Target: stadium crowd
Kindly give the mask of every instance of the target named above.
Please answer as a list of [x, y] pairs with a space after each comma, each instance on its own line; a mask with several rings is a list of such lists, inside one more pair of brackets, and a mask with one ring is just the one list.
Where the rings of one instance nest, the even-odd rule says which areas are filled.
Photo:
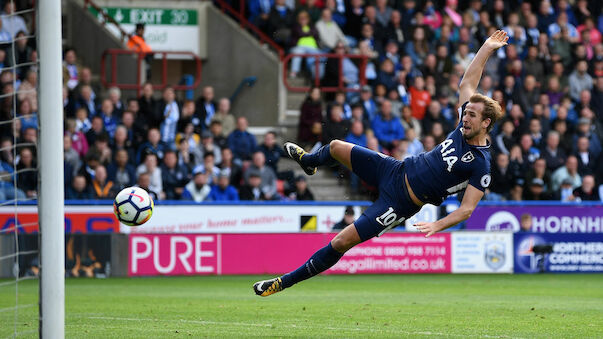
[[[499, 27], [510, 35], [509, 45], [488, 61], [479, 91], [500, 101], [506, 116], [490, 134], [493, 156], [491, 185], [486, 200], [599, 200], [599, 188], [603, 181], [603, 55], [601, 2], [578, 0], [572, 4], [564, 0], [554, 2], [478, 1], [420, 1], [306, 0], [299, 3], [286, 0], [251, 0], [246, 2], [248, 18], [290, 52], [316, 54], [328, 51], [344, 55], [341, 71], [337, 59], [293, 58], [289, 77], [321, 77], [322, 86], [334, 86], [342, 75], [346, 87], [359, 89], [359, 93], [322, 94], [320, 88], [312, 88], [300, 109], [298, 142], [308, 148], [339, 138], [403, 159], [434, 148], [457, 125], [457, 91], [461, 76], [483, 40]], [[265, 134], [260, 145], [249, 131], [245, 112], [232, 112], [229, 98], [215, 98], [213, 86], [205, 86], [199, 99], [179, 101], [177, 93], [170, 86], [157, 93], [149, 82], [143, 86], [141, 96], [123, 99], [119, 88], [102, 89], [89, 68], [81, 65], [73, 48], [64, 49], [65, 186], [67, 199], [111, 199], [121, 188], [136, 185], [148, 190], [155, 199], [210, 201], [314, 199], [304, 178], [277, 169], [283, 152], [273, 131]], [[37, 186], [36, 161], [37, 117], [36, 46], [26, 38], [26, 31], [10, 29], [2, 25], [0, 39], [22, 38], [0, 50], [0, 67], [8, 67], [13, 47], [18, 61], [27, 65], [1, 71], [2, 95], [0, 109], [3, 120], [19, 117], [12, 125], [1, 125], [2, 175], [0, 199], [35, 198]], [[368, 192], [372, 189], [350, 174], [350, 184], [355, 191]], [[369, 58], [365, 68], [346, 55], [359, 54]], [[368, 84], [359, 86], [360, 72], [364, 72]], [[14, 142], [18, 143], [16, 154], [12, 152]], [[313, 63], [320, 62], [317, 75]], [[16, 103], [10, 94], [16, 91]], [[13, 164], [18, 172], [13, 177]]]

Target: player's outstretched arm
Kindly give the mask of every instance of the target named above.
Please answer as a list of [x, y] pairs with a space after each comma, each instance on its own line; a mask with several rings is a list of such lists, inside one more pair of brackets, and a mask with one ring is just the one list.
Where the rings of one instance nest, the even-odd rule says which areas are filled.
[[479, 202], [483, 198], [484, 193], [471, 185], [468, 185], [460, 207], [445, 217], [434, 222], [419, 222], [413, 225], [421, 232], [426, 233], [426, 238], [437, 232], [444, 230], [469, 218]]
[[465, 72], [459, 88], [459, 103], [462, 104], [468, 101], [471, 96], [475, 93], [482, 75], [483, 70], [487, 61], [491, 54], [499, 48], [507, 45], [508, 37], [506, 32], [501, 30], [497, 30], [485, 41], [468, 67]]

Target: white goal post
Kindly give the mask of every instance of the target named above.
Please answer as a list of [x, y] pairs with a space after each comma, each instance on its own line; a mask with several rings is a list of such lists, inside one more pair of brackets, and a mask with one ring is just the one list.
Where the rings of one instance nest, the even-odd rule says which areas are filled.
[[39, 330], [40, 338], [64, 338], [65, 299], [64, 284], [64, 186], [63, 139], [62, 71], [61, 0], [37, 0], [37, 30], [39, 57], [39, 154], [39, 177], [40, 181], [38, 206], [40, 231], [40, 285]]

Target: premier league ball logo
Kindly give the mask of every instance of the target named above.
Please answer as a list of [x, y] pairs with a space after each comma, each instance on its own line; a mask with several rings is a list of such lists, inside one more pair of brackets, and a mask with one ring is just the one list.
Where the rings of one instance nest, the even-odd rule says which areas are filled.
[[506, 259], [505, 247], [503, 242], [497, 241], [490, 241], [485, 244], [485, 249], [484, 251], [485, 255], [485, 259], [486, 265], [494, 271], [496, 271], [502, 267], [505, 263]]

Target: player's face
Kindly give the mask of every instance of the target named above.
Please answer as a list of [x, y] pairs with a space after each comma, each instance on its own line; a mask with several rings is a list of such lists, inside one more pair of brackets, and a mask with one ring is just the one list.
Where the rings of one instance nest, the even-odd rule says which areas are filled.
[[486, 134], [486, 129], [488, 125], [488, 121], [482, 120], [483, 103], [468, 103], [463, 114], [462, 120], [463, 126], [463, 136], [467, 139], [472, 139], [478, 136], [482, 133]]

